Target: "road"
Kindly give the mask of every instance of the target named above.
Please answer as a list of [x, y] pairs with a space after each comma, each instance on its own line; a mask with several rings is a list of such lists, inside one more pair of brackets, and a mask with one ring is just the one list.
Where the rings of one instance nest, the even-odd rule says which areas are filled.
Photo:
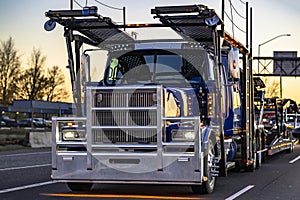
[[239, 172], [230, 172], [227, 177], [219, 177], [217, 181], [217, 186], [214, 194], [204, 195], [194, 195], [189, 187], [181, 186], [134, 185], [116, 185], [96, 184], [90, 192], [76, 193], [69, 191], [65, 185], [61, 183], [53, 183], [50, 178], [51, 168], [50, 162], [51, 156], [49, 149], [28, 149], [16, 151], [5, 151], [0, 152], [0, 199], [4, 200], [19, 199], [41, 200], [68, 199], [134, 199], [206, 199], [225, 199], [229, 200], [236, 199], [252, 199], [265, 200], [284, 199], [295, 200], [300, 198], [300, 145], [297, 145], [294, 152], [290, 154], [282, 153], [269, 157], [259, 170], [254, 171], [253, 173]]

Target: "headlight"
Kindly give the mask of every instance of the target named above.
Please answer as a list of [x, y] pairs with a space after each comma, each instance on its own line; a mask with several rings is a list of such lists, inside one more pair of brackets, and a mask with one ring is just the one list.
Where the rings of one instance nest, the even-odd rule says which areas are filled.
[[194, 141], [195, 137], [195, 135], [194, 131], [180, 130], [174, 130], [173, 128], [172, 133], [172, 140], [177, 142], [181, 142]]
[[67, 130], [63, 130], [62, 133], [63, 140], [67, 141], [78, 140], [86, 140], [86, 134], [85, 130], [71, 129], [65, 129]]
[[195, 138], [195, 133], [193, 132], [185, 132], [184, 137], [184, 138], [188, 140], [192, 140], [192, 142]]

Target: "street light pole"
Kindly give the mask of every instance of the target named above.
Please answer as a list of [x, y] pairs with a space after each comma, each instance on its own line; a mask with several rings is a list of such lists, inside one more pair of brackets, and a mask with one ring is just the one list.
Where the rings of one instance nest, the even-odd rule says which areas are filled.
[[[280, 35], [279, 35], [266, 41], [267, 42], [264, 42], [258, 45], [258, 73], [260, 73], [260, 68], [259, 70], [260, 64], [260, 59], [259, 61], [260, 55], [260, 48], [261, 46], [266, 44], [280, 37], [289, 36], [291, 36], [291, 34], [282, 34]], [[282, 98], [282, 77], [280, 73], [280, 98]]]
[[[289, 36], [291, 36], [291, 34], [282, 34], [280, 35], [279, 35], [266, 41], [267, 42], [264, 42], [258, 45], [258, 58], [260, 57], [260, 50], [261, 46], [262, 46], [280, 37]], [[260, 63], [259, 58], [258, 61], [258, 73], [260, 73], [259, 69], [260, 65]]]

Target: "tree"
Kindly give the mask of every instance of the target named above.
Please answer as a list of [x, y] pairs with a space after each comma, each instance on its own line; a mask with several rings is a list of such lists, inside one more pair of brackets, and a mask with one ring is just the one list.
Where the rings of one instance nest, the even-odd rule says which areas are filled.
[[0, 97], [2, 104], [6, 105], [11, 104], [16, 94], [18, 87], [17, 88], [17, 83], [20, 72], [20, 59], [18, 53], [18, 52], [15, 48], [14, 41], [11, 36], [7, 41], [1, 41], [0, 52]]
[[264, 78], [264, 80], [263, 80], [266, 86], [265, 91], [265, 96], [268, 98], [275, 97], [279, 97], [280, 93], [280, 82], [277, 80], [268, 78]]
[[47, 85], [47, 77], [43, 74], [45, 61], [46, 61], [46, 57], [42, 55], [41, 51], [38, 49], [34, 48], [31, 54], [31, 56], [29, 62], [29, 68], [23, 71], [23, 72], [20, 77], [19, 82], [19, 98], [23, 99], [32, 100], [42, 100], [45, 95], [45, 89]]
[[45, 89], [46, 90], [45, 95], [47, 101], [59, 101], [64, 100], [66, 99], [68, 94], [64, 87], [65, 83], [65, 79], [64, 74], [63, 74], [61, 69], [57, 66], [53, 66], [52, 68], [48, 69], [47, 80], [47, 85]]

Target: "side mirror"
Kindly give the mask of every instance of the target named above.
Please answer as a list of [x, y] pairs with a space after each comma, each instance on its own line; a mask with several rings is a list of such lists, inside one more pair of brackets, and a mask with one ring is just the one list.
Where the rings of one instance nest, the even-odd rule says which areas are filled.
[[56, 26], [56, 22], [52, 20], [48, 20], [46, 23], [45, 21], [44, 28], [46, 31], [52, 31]]
[[90, 56], [87, 54], [82, 54], [81, 57], [81, 69], [80, 74], [81, 78], [80, 82], [81, 80], [81, 85], [84, 86], [85, 86], [86, 82], [90, 82]]
[[300, 139], [300, 127], [296, 127], [298, 128], [294, 128], [292, 131], [293, 138], [294, 137], [298, 139]]

